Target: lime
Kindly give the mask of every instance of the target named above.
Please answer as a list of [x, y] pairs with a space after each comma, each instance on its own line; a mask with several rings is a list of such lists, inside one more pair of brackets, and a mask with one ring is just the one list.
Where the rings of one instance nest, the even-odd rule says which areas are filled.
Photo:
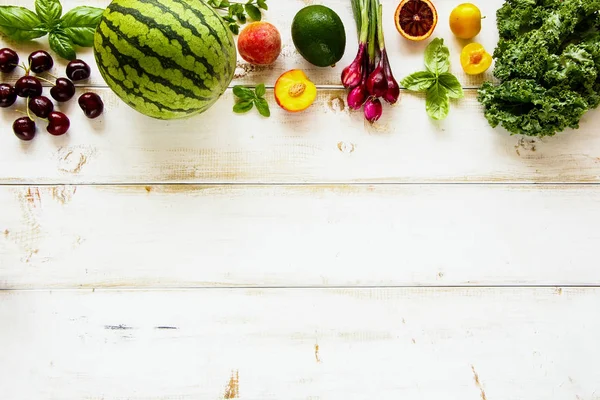
[[294, 44], [299, 53], [309, 62], [320, 67], [333, 66], [342, 58], [345, 51], [346, 39], [345, 28], [339, 16], [330, 8], [320, 5], [312, 5], [304, 8], [297, 13], [292, 23], [291, 32]]

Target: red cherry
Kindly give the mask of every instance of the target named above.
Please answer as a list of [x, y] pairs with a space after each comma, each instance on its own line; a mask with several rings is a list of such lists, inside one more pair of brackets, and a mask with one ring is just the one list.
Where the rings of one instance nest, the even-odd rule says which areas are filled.
[[59, 136], [65, 134], [68, 130], [70, 126], [70, 122], [67, 116], [63, 112], [52, 111], [48, 116], [49, 123], [47, 127], [47, 131], [52, 135]]
[[54, 110], [54, 106], [51, 100], [44, 96], [38, 96], [30, 99], [28, 105], [30, 110], [37, 116], [41, 118], [47, 118], [49, 114]]
[[24, 141], [28, 141], [33, 139], [35, 135], [36, 131], [36, 127], [35, 122], [28, 117], [21, 117], [14, 121], [13, 126], [13, 130], [16, 136], [20, 139]]
[[78, 102], [86, 117], [93, 119], [97, 117], [102, 114], [104, 106], [102, 99], [95, 93], [90, 92], [82, 94], [79, 98]]
[[28, 58], [29, 63], [31, 71], [37, 73], [41, 73], [49, 70], [54, 66], [53, 60], [51, 56], [48, 52], [42, 50], [38, 50], [30, 54]]
[[2, 48], [0, 51], [0, 71], [6, 73], [12, 72], [17, 66], [19, 62], [19, 57], [17, 53], [13, 50], [9, 48]]

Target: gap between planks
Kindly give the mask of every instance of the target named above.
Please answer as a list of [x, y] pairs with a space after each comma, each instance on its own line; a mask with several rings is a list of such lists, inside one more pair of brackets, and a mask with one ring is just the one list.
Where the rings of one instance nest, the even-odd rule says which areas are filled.
[[5, 187], [52, 187], [67, 186], [90, 187], [113, 187], [117, 188], [130, 187], [158, 187], [162, 186], [169, 187], [179, 186], [196, 187], [304, 187], [332, 188], [339, 187], [377, 187], [396, 186], [400, 187], [405, 186], [446, 186], [450, 187], [465, 186], [484, 186], [507, 187], [529, 186], [542, 188], [600, 186], [600, 182], [585, 182], [523, 181], [502, 182], [492, 181], [477, 181], [467, 182], [463, 181], [451, 182], [430, 182], [426, 181], [420, 182], [318, 182], [314, 183], [292, 182], [281, 182], [267, 183], [253, 182], [249, 183], [239, 182], [150, 182], [146, 183], [132, 182], [107, 183], [99, 182], [63, 182], [41, 183], [33, 181], [31, 182], [18, 182], [14, 183], [6, 182], [0, 182], [0, 188]]
[[100, 287], [96, 288], [92, 287], [81, 288], [73, 287], [48, 287], [13, 289], [0, 288], [0, 293], [13, 292], [83, 292], [175, 292], [209, 290], [211, 291], [232, 290], [271, 290], [275, 291], [282, 290], [312, 290], [316, 291], [339, 290], [398, 290], [435, 291], [458, 290], [511, 290], [515, 289], [526, 290], [538, 290], [555, 289], [560, 295], [563, 289], [568, 290], [579, 290], [600, 289], [600, 285], [570, 284], [563, 285], [559, 284], [523, 285], [515, 284], [513, 285], [508, 284], [504, 285], [425, 285], [421, 286], [417, 285], [369, 286], [351, 286], [345, 285], [337, 286], [333, 285], [325, 286], [254, 286], [248, 285], [230, 286], [166, 287]]

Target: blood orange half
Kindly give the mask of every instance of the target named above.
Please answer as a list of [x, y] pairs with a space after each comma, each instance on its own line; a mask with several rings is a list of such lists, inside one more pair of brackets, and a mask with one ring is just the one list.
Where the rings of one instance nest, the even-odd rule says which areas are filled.
[[433, 3], [429, 0], [402, 0], [398, 6], [395, 13], [395, 21], [396, 27], [400, 34], [409, 40], [418, 41], [426, 39], [431, 36], [437, 24], [438, 19], [437, 12]]

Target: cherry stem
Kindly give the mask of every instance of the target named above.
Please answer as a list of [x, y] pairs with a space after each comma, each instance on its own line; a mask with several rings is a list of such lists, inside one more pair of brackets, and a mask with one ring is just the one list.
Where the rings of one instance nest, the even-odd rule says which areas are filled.
[[35, 76], [40, 80], [46, 82], [50, 84], [54, 85], [55, 83], [51, 81], [46, 79], [39, 76]]
[[27, 67], [24, 62], [18, 66], [25, 70], [25, 75], [29, 75], [30, 71], [30, 67]]
[[28, 118], [32, 121], [34, 121], [34, 120], [31, 116], [30, 114], [29, 103], [30, 98], [28, 97], [27, 96], [26, 109]]
[[59, 78], [57, 77], [52, 74], [48, 72], [46, 72], [46, 74], [56, 80], [57, 79]]

